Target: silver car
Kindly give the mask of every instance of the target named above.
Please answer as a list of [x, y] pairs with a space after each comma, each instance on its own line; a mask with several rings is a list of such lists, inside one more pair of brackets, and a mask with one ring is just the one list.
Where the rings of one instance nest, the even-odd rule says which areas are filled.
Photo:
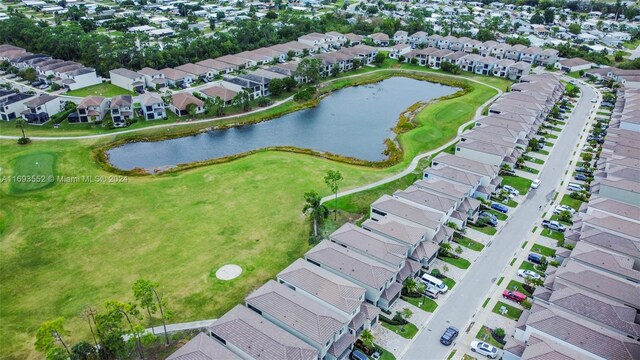
[[475, 340], [477, 341], [473, 341], [470, 345], [470, 350], [477, 353], [488, 357], [494, 359], [498, 356], [498, 349], [494, 346], [488, 344], [484, 342], [479, 341]]

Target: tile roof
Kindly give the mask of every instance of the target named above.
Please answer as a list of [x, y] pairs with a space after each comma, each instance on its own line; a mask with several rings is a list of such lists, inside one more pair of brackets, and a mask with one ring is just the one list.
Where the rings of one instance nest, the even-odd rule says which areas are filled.
[[330, 240], [362, 254], [370, 257], [387, 265], [398, 269], [402, 267], [407, 257], [408, 247], [386, 238], [363, 229], [350, 223], [346, 223], [330, 235]]
[[318, 302], [270, 279], [266, 284], [249, 294], [245, 300], [247, 304], [262, 311], [263, 315], [267, 314], [286, 326], [296, 330], [312, 341], [323, 345], [334, 338], [349, 321], [347, 317], [322, 305]]
[[366, 230], [372, 231], [376, 233], [387, 237], [396, 241], [410, 245], [413, 245], [423, 240], [427, 230], [425, 228], [413, 225], [388, 217], [384, 217], [378, 221], [374, 221], [369, 219], [362, 223], [362, 227]]
[[310, 263], [302, 259], [298, 259], [277, 275], [277, 278], [303, 290], [308, 293], [348, 314], [352, 314], [360, 308], [365, 293], [365, 289], [331, 272]]
[[443, 216], [440, 213], [422, 208], [417, 205], [413, 205], [409, 202], [394, 198], [388, 195], [384, 195], [370, 205], [371, 207], [400, 218], [430, 229], [436, 230], [440, 225], [439, 219]]
[[318, 356], [318, 351], [303, 341], [249, 309], [241, 305], [237, 305], [209, 327], [210, 331], [217, 336], [254, 359], [269, 360], [316, 360]]
[[370, 287], [377, 289], [386, 286], [387, 282], [391, 281], [396, 276], [396, 270], [370, 258], [331, 242], [327, 240], [324, 240], [306, 253], [305, 258], [314, 262], [322, 264], [324, 268], [329, 268]]
[[167, 360], [241, 360], [242, 358], [234, 353], [223, 345], [217, 341], [203, 333], [200, 333], [168, 357]]

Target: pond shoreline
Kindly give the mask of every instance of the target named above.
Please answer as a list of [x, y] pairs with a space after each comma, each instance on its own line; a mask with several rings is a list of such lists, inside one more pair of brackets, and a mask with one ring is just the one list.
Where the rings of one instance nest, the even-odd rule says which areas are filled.
[[[418, 113], [432, 104], [466, 95], [473, 89], [464, 79], [451, 78], [437, 74], [427, 73], [422, 74], [399, 71], [387, 71], [379, 73], [369, 73], [350, 78], [338, 79], [326, 83], [319, 90], [319, 96], [313, 100], [305, 102], [284, 111], [255, 119], [213, 126], [161, 135], [142, 136], [142, 135], [123, 138], [94, 148], [92, 154], [97, 163], [105, 170], [116, 174], [138, 176], [173, 173], [198, 167], [228, 162], [263, 151], [282, 151], [309, 155], [358, 166], [378, 168], [388, 167], [397, 164], [403, 160], [404, 152], [399, 140], [399, 136], [419, 126], [413, 123], [413, 119]], [[249, 126], [276, 119], [291, 113], [318, 106], [321, 100], [338, 90], [346, 88], [378, 83], [394, 77], [401, 77], [459, 88], [455, 93], [439, 97], [426, 102], [419, 101], [404, 109], [399, 115], [392, 130], [395, 134], [394, 139], [388, 138], [384, 141], [386, 159], [381, 161], [370, 161], [328, 152], [293, 146], [270, 146], [222, 157], [186, 163], [180, 163], [165, 169], [157, 168], [152, 171], [141, 168], [135, 168], [128, 170], [121, 169], [111, 163], [108, 152], [112, 149], [128, 144], [142, 142], [156, 142], [198, 135], [212, 131]]]

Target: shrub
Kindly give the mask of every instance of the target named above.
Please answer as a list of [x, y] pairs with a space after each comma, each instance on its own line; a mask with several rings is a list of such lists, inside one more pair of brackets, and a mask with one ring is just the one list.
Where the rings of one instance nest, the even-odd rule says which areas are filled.
[[505, 330], [501, 328], [497, 328], [493, 330], [493, 334], [498, 338], [503, 340], [506, 335]]
[[530, 310], [532, 306], [532, 305], [531, 301], [527, 299], [527, 300], [522, 301], [521, 304], [524, 309]]
[[17, 142], [18, 144], [23, 145], [29, 144], [31, 142], [30, 138], [26, 137], [20, 137]]
[[431, 272], [431, 275], [438, 278], [441, 276], [441, 272], [437, 269], [433, 269]]

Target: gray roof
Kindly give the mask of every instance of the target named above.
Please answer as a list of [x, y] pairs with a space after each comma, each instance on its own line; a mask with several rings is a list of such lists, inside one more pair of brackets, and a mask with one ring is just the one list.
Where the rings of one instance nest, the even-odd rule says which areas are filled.
[[365, 293], [365, 289], [337, 275], [310, 263], [302, 259], [298, 259], [277, 275], [278, 280], [288, 283], [313, 295], [319, 299], [335, 307], [350, 315], [360, 308]]
[[331, 242], [327, 240], [324, 240], [306, 253], [305, 258], [316, 263], [322, 264], [324, 268], [329, 268], [370, 287], [378, 289], [385, 286], [387, 282], [393, 279], [396, 274], [396, 270], [370, 258]]
[[116, 74], [130, 79], [134, 79], [142, 76], [142, 75], [136, 72], [123, 68], [120, 68], [116, 69], [110, 70], [110, 74]]
[[593, 354], [606, 359], [629, 360], [635, 360], [640, 358], [640, 345], [631, 342], [627, 342], [625, 337], [612, 332], [585, 320], [552, 307], [536, 302], [533, 306], [529, 315], [527, 325], [560, 340], [585, 350]]
[[25, 106], [30, 107], [37, 107], [42, 105], [50, 101], [54, 100], [58, 98], [57, 96], [45, 95], [40, 95], [29, 101], [25, 102]]
[[[480, 182], [480, 176], [470, 172], [457, 169], [447, 166], [443, 166], [438, 168], [430, 168], [424, 172], [428, 174], [433, 175], [459, 183], [465, 185], [473, 186], [477, 186]], [[464, 144], [468, 145], [473, 142], [473, 140], [469, 140], [463, 143], [458, 143], [457, 147]]]
[[427, 180], [420, 180], [415, 182], [414, 185], [427, 190], [457, 199], [465, 197], [472, 188], [471, 186], [459, 184], [452, 181], [447, 180], [443, 179], [429, 179]]
[[385, 236], [396, 241], [410, 245], [413, 245], [423, 240], [427, 230], [425, 228], [413, 225], [388, 217], [383, 217], [382, 219], [375, 221], [369, 219], [362, 223], [362, 227], [366, 230]]
[[147, 92], [147, 93], [142, 94], [139, 96], [139, 100], [142, 105], [146, 106], [160, 103], [164, 105], [164, 103], [162, 99], [159, 95], [152, 93]]
[[410, 202], [403, 201], [394, 198], [388, 195], [384, 195], [374, 202], [371, 207], [411, 222], [432, 229], [437, 229], [440, 225], [439, 221], [442, 216], [442, 214], [435, 212], [431, 210], [427, 210], [416, 205], [411, 205]]
[[409, 186], [407, 189], [396, 192], [392, 195], [397, 198], [402, 198], [439, 211], [447, 213], [456, 206], [456, 200], [429, 192], [416, 186]]
[[401, 267], [406, 259], [408, 250], [408, 247], [365, 230], [350, 223], [346, 223], [330, 235], [331, 240], [372, 258], [393, 267]]
[[499, 172], [499, 167], [497, 166], [489, 165], [481, 162], [450, 154], [443, 152], [437, 156], [433, 159], [432, 163], [442, 163], [447, 165], [451, 167], [457, 168], [475, 173], [481, 175], [492, 177], [496, 176]]
[[253, 311], [241, 305], [237, 305], [209, 327], [211, 332], [231, 345], [255, 359], [268, 360], [315, 360], [318, 356], [318, 351], [295, 336], [284, 330]]
[[261, 311], [265, 315], [267, 314], [288, 327], [294, 329], [306, 337], [315, 342], [323, 345], [332, 339], [349, 321], [344, 315], [332, 310], [318, 302], [285, 286], [271, 280], [247, 296], [245, 300], [247, 304]]
[[208, 336], [204, 333], [200, 333], [167, 358], [167, 360], [238, 360], [243, 359], [239, 356], [238, 356], [219, 342]]
[[523, 352], [521, 354], [520, 360], [585, 360], [590, 359], [590, 357], [560, 344], [549, 339], [544, 339], [535, 335], [531, 335], [528, 340], [526, 346], [522, 348]]

